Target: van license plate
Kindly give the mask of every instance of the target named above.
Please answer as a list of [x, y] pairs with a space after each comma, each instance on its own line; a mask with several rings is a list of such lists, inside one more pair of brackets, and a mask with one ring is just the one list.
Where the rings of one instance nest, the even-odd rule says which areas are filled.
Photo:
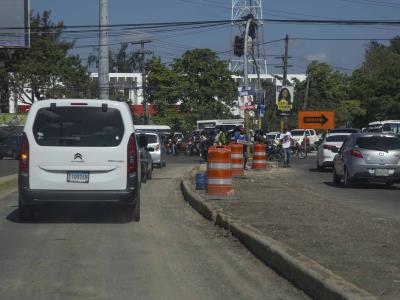
[[76, 183], [88, 183], [89, 181], [89, 172], [67, 172], [67, 182]]
[[389, 170], [387, 169], [376, 169], [375, 174], [377, 176], [389, 176]]

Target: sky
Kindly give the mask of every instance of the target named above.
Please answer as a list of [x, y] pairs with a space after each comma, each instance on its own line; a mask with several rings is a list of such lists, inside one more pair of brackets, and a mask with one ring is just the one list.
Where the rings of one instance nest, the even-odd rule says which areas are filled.
[[[316, 59], [331, 65], [336, 69], [347, 73], [360, 66], [363, 60], [364, 50], [369, 41], [323, 41], [297, 40], [292, 38], [302, 38], [389, 39], [400, 34], [400, 26], [351, 26], [303, 25], [263, 23], [264, 41], [270, 41], [283, 38], [287, 33], [290, 39], [289, 44], [289, 62], [292, 66], [288, 72], [292, 74], [304, 73], [309, 62]], [[121, 24], [167, 22], [217, 20], [230, 20], [232, 0], [109, 0], [109, 24]], [[400, 10], [400, 0], [263, 0], [263, 18], [274, 19], [338, 19], [399, 20]], [[146, 44], [146, 48], [150, 49], [166, 63], [181, 55], [185, 50], [195, 48], [209, 48], [218, 52], [230, 50], [231, 32], [230, 24], [217, 28], [199, 30], [151, 35], [152, 43]], [[30, 8], [38, 12], [51, 9], [53, 21], [63, 21], [65, 25], [97, 25], [99, 21], [99, 0], [30, 0]], [[266, 45], [268, 73], [281, 73], [275, 66], [279, 62], [273, 55], [282, 55], [284, 51], [284, 43], [280, 41]], [[98, 44], [97, 35], [91, 36], [81, 34], [75, 44], [88, 46]], [[74, 49], [84, 61], [95, 48], [87, 47]], [[127, 36], [117, 36], [110, 39], [109, 44], [117, 44], [123, 41], [136, 40], [131, 34]], [[226, 54], [220, 57], [227, 60], [230, 56]]]

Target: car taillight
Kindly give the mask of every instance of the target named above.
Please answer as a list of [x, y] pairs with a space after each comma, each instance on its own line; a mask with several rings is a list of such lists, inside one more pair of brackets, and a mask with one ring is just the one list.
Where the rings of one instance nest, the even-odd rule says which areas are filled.
[[353, 149], [352, 151], [351, 149], [351, 155], [358, 158], [363, 158], [363, 157], [362, 153], [358, 150]]
[[160, 146], [161, 145], [157, 144], [156, 149], [156, 151], [159, 151], [160, 150]]
[[19, 169], [21, 173], [26, 173], [23, 175], [27, 175], [29, 170], [29, 143], [27, 137], [25, 133], [23, 133], [21, 140], [20, 148], [20, 152]]
[[127, 167], [128, 173], [136, 172], [137, 170], [137, 150], [136, 139], [135, 134], [132, 134], [129, 139], [127, 151]]

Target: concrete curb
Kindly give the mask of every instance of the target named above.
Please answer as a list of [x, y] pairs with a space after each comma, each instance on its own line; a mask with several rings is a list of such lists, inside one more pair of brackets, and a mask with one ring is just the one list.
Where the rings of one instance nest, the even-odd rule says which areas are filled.
[[17, 187], [16, 186], [18, 182], [18, 175], [16, 174], [13, 175], [5, 176], [0, 177], [0, 191], [13, 187]]
[[190, 181], [188, 175], [181, 180], [181, 190], [186, 201], [203, 216], [207, 219], [228, 230], [236, 237], [257, 257], [283, 277], [290, 281], [297, 287], [314, 299], [343, 300], [376, 300], [377, 298], [343, 279], [324, 267], [293, 249], [269, 237], [259, 234], [255, 229], [250, 226], [242, 224], [239, 220], [225, 214], [213, 204], [211, 200], [207, 200], [197, 193], [194, 186]]

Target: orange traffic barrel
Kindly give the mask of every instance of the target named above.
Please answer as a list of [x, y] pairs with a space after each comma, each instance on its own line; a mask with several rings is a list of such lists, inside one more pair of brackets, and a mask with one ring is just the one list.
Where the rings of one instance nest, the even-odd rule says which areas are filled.
[[254, 152], [252, 165], [252, 169], [257, 170], [265, 170], [267, 167], [266, 158], [265, 145], [263, 144], [255, 144], [254, 148]]
[[244, 176], [244, 166], [243, 153], [243, 149], [244, 145], [239, 143], [231, 143], [227, 146], [230, 148], [231, 152], [231, 160], [232, 176], [235, 177], [240, 176]]
[[231, 165], [231, 152], [229, 148], [224, 146], [213, 146], [208, 149], [207, 174], [207, 194], [212, 195], [223, 195], [228, 196], [233, 194], [232, 176]]

